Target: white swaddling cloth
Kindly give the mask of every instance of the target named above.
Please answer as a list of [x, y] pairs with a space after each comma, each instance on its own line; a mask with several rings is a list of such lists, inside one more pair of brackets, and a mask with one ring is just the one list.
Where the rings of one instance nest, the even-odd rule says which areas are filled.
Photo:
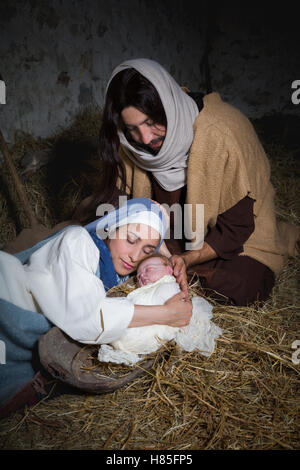
[[[186, 351], [190, 352], [196, 349], [200, 351], [203, 355], [208, 357], [214, 352], [215, 344], [215, 339], [222, 334], [222, 330], [211, 321], [213, 306], [202, 297], [196, 296], [192, 298], [193, 308], [193, 313], [190, 322], [187, 326], [181, 328], [164, 325], [155, 325], [132, 328], [127, 328], [123, 336], [109, 345], [104, 343], [99, 349], [98, 356], [99, 361], [131, 365], [143, 359], [145, 355], [156, 351], [167, 341], [174, 340], [179, 347]], [[143, 286], [133, 291], [127, 296], [134, 304], [141, 305], [162, 305], [171, 297], [181, 291], [174, 276], [166, 275], [154, 283]]]

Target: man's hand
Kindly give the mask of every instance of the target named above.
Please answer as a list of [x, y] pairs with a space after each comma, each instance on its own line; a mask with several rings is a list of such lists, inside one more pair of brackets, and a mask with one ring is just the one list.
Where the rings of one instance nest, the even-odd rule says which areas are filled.
[[189, 298], [188, 289], [188, 285], [186, 271], [186, 264], [184, 258], [179, 255], [172, 255], [170, 259], [169, 259], [172, 264], [173, 270], [173, 274], [181, 289], [184, 294], [184, 297], [187, 301]]

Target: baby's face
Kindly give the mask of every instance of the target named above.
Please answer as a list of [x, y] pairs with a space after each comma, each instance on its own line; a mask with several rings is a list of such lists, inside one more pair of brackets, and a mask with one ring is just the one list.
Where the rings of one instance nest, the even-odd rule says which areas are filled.
[[163, 260], [158, 257], [154, 257], [145, 260], [141, 263], [137, 271], [137, 275], [138, 283], [140, 287], [155, 282], [164, 276], [168, 274], [172, 275], [173, 273], [172, 267], [164, 264]]

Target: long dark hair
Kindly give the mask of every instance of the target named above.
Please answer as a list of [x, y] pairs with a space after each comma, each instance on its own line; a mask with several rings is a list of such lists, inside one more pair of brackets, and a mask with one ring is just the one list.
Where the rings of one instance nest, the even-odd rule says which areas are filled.
[[[166, 128], [167, 123], [164, 109], [158, 93], [150, 81], [133, 68], [128, 68], [120, 72], [112, 79], [108, 88], [106, 98], [102, 119], [102, 123], [99, 136], [99, 146], [98, 151], [101, 162], [102, 177], [99, 183], [99, 190], [94, 193], [92, 200], [88, 207], [85, 211], [95, 210], [98, 205], [102, 203], [111, 203], [115, 205], [117, 198], [120, 193], [125, 194], [126, 180], [125, 167], [118, 153], [120, 142], [118, 134], [118, 129], [122, 129], [123, 124], [121, 118], [121, 113], [124, 108], [132, 106], [148, 116], [154, 123], [164, 125]], [[119, 192], [116, 186], [118, 176], [120, 176], [121, 186]]]

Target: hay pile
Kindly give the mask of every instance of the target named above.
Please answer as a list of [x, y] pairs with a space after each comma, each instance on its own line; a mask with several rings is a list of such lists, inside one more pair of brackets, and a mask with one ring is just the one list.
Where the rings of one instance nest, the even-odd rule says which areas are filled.
[[[0, 422], [0, 440], [2, 449], [168, 449], [187, 450], [202, 449], [299, 449], [299, 367], [294, 360], [300, 357], [292, 347], [293, 341], [300, 340], [299, 325], [300, 301], [299, 284], [300, 258], [288, 262], [277, 281], [271, 297], [263, 306], [237, 307], [214, 305], [214, 322], [223, 329], [223, 335], [218, 339], [215, 353], [208, 359], [198, 353], [182, 353], [170, 342], [164, 349], [164, 359], [138, 379], [112, 394], [98, 395], [66, 395], [39, 403], [33, 408], [18, 412]], [[299, 224], [299, 163], [295, 149], [264, 138], [265, 134], [260, 132], [271, 161], [273, 182], [277, 192], [277, 210], [279, 218]], [[52, 182], [46, 179], [47, 169], [43, 168], [27, 182], [27, 187], [33, 206], [45, 225], [49, 226], [62, 220], [52, 207], [57, 203], [51, 189]], [[67, 180], [60, 190], [59, 207], [64, 207], [64, 215], [73, 210], [75, 205], [97, 180], [97, 162], [93, 157], [89, 162], [93, 181], [88, 181], [79, 173]], [[2, 243], [15, 234], [15, 223], [3, 193], [0, 198], [2, 230], [0, 235]], [[90, 122], [97, 122], [99, 116], [89, 113], [80, 117], [82, 126], [77, 127], [77, 135], [96, 135], [98, 130]], [[19, 139], [14, 148], [17, 162], [26, 146], [31, 145], [41, 148], [49, 142], [36, 141], [26, 136], [25, 140]], [[191, 294], [201, 294], [201, 284], [196, 280], [189, 285]], [[258, 131], [263, 127], [261, 121], [256, 123]], [[1, 178], [8, 182], [8, 176], [2, 172]], [[69, 136], [74, 137], [71, 130]]]
[[[61, 221], [69, 219], [82, 199], [92, 193], [98, 184], [100, 167], [96, 152], [89, 142], [91, 138], [95, 140], [98, 136], [101, 123], [101, 113], [99, 108], [91, 106], [81, 111], [74, 119], [70, 126], [64, 129], [60, 129], [52, 136], [47, 139], [35, 139], [31, 135], [20, 132], [16, 132], [14, 144], [10, 148], [10, 152], [18, 171], [22, 171], [22, 159], [26, 153], [48, 149], [53, 151], [55, 158], [50, 161], [48, 165], [42, 167], [24, 182], [28, 198], [39, 221], [47, 227], [52, 227]], [[0, 247], [8, 240], [14, 238], [21, 228], [28, 227], [28, 221], [19, 202], [18, 197], [7, 169], [2, 162], [2, 156], [0, 151], [0, 161], [1, 165], [0, 180], [1, 191], [0, 196]]]

